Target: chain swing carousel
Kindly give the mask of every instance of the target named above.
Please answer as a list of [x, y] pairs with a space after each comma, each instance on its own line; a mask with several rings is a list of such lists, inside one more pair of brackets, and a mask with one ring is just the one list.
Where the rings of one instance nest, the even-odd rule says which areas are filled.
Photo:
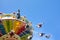
[[32, 29], [33, 31], [32, 24], [30, 21], [29, 22], [25, 16], [20, 16], [20, 10], [18, 10], [18, 13], [14, 13], [16, 12], [10, 14], [6, 14], [1, 12], [0, 15], [0, 40], [31, 40], [33, 36], [33, 32]]

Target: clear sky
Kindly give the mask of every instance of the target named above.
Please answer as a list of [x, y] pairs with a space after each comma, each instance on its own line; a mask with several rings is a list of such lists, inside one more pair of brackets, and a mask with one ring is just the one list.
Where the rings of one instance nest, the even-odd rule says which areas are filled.
[[[17, 9], [20, 9], [21, 11], [21, 15], [23, 15], [27, 17], [29, 21], [30, 20], [33, 24], [34, 32], [33, 36], [34, 35], [32, 40], [60, 40], [60, 0], [0, 0], [0, 12], [10, 13], [13, 12], [17, 12]], [[47, 39], [44, 37], [41, 38], [38, 34], [37, 32], [44, 32], [48, 34], [51, 34], [53, 36], [49, 39]], [[42, 28], [40, 28], [40, 29], [35, 26], [38, 22], [39, 23], [42, 22], [44, 23]]]

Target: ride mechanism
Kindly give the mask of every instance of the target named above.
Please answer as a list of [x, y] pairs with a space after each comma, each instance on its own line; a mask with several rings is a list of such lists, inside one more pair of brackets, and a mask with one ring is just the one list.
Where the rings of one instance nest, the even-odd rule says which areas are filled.
[[32, 24], [30, 21], [29, 22], [25, 16], [21, 16], [20, 14], [20, 10], [19, 9], [17, 13], [14, 13], [16, 12], [8, 14], [2, 13], [0, 13], [0, 40], [31, 40], [33, 36], [33, 32], [32, 29], [33, 31]]

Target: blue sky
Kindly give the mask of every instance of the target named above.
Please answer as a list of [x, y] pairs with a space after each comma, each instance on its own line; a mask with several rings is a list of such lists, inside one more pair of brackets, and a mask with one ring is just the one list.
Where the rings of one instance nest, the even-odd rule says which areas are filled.
[[[60, 0], [0, 0], [0, 12], [10, 13], [13, 12], [17, 12], [17, 9], [20, 9], [21, 11], [21, 15], [23, 15], [27, 17], [29, 21], [30, 20], [33, 24], [33, 27], [35, 32], [34, 32], [33, 36], [34, 35], [32, 40], [59, 40], [60, 38], [60, 30], [59, 32], [60, 28]], [[48, 34], [51, 34], [52, 36], [50, 39], [46, 39], [44, 36], [43, 38], [39, 37], [40, 36], [36, 33], [38, 32], [44, 32]], [[42, 22], [44, 23], [42, 29], [41, 27], [40, 29], [34, 26], [38, 23]]]

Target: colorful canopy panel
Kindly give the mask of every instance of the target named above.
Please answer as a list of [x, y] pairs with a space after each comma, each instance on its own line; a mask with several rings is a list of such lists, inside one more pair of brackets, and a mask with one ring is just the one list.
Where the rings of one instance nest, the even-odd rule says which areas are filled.
[[[28, 39], [28, 36], [32, 35], [31, 29], [32, 30], [32, 26], [29, 25], [29, 21], [26, 18], [20, 17], [19, 19], [16, 18], [17, 17], [11, 14], [7, 14], [7, 15], [6, 14], [2, 16], [0, 16], [1, 18], [0, 18], [0, 40], [30, 40], [30, 39]], [[8, 16], [7, 16], [8, 15]]]

